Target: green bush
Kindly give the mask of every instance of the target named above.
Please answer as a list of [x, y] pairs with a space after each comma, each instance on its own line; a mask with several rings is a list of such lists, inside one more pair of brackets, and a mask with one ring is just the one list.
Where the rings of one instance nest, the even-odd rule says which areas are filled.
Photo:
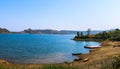
[[0, 69], [8, 69], [6, 68], [1, 64], [0, 65]]
[[120, 69], [120, 55], [119, 57], [115, 57], [112, 63], [112, 69]]

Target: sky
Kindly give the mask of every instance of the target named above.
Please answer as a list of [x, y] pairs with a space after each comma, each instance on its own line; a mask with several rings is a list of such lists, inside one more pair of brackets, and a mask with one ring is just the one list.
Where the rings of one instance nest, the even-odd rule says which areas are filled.
[[2, 28], [6, 28], [12, 31], [19, 31], [30, 28], [35, 29], [47, 29], [64, 30], [86, 30], [89, 28], [92, 30], [105, 30], [119, 28], [120, 26], [120, 0], [0, 0], [0, 27]]

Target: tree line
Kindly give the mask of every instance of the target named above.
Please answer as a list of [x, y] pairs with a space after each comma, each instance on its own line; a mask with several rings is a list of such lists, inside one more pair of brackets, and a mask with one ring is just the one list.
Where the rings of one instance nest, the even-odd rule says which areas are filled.
[[90, 34], [91, 30], [89, 28], [86, 32], [88, 33], [85, 35], [84, 36], [83, 32], [77, 32], [77, 34], [74, 38], [74, 40], [107, 40], [116, 41], [120, 41], [120, 30], [118, 29], [117, 29], [110, 31], [106, 32], [108, 31], [104, 31], [97, 34]]

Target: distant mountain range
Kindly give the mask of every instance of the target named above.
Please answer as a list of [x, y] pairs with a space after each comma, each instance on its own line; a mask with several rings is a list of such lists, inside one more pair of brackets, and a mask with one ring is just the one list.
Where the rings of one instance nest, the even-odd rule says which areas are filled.
[[[59, 30], [61, 31], [49, 29], [42, 30], [36, 29], [38, 30], [28, 29], [27, 29], [23, 31], [17, 32], [9, 31], [8, 29], [4, 28], [0, 28], [0, 33], [5, 34], [76, 34], [78, 32], [83, 32], [83, 34], [87, 34], [87, 32], [85, 31], [78, 31], [64, 30]], [[91, 31], [91, 34], [96, 34], [100, 32], [103, 32], [101, 31]]]

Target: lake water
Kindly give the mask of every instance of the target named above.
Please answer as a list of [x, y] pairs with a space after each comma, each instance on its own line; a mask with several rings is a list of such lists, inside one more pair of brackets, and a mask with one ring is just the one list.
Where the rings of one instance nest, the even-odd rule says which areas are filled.
[[78, 41], [70, 40], [76, 35], [53, 35], [43, 34], [45, 35], [37, 34], [0, 34], [0, 59], [4, 59], [10, 61], [10, 62], [19, 63], [62, 63], [66, 61], [68, 62], [72, 62], [76, 57], [77, 56], [72, 56], [72, 53], [88, 53], [90, 49], [85, 49], [84, 47], [86, 44], [91, 45], [99, 45], [99, 43], [98, 42], [94, 42], [88, 41], [89, 42], [83, 41]]

